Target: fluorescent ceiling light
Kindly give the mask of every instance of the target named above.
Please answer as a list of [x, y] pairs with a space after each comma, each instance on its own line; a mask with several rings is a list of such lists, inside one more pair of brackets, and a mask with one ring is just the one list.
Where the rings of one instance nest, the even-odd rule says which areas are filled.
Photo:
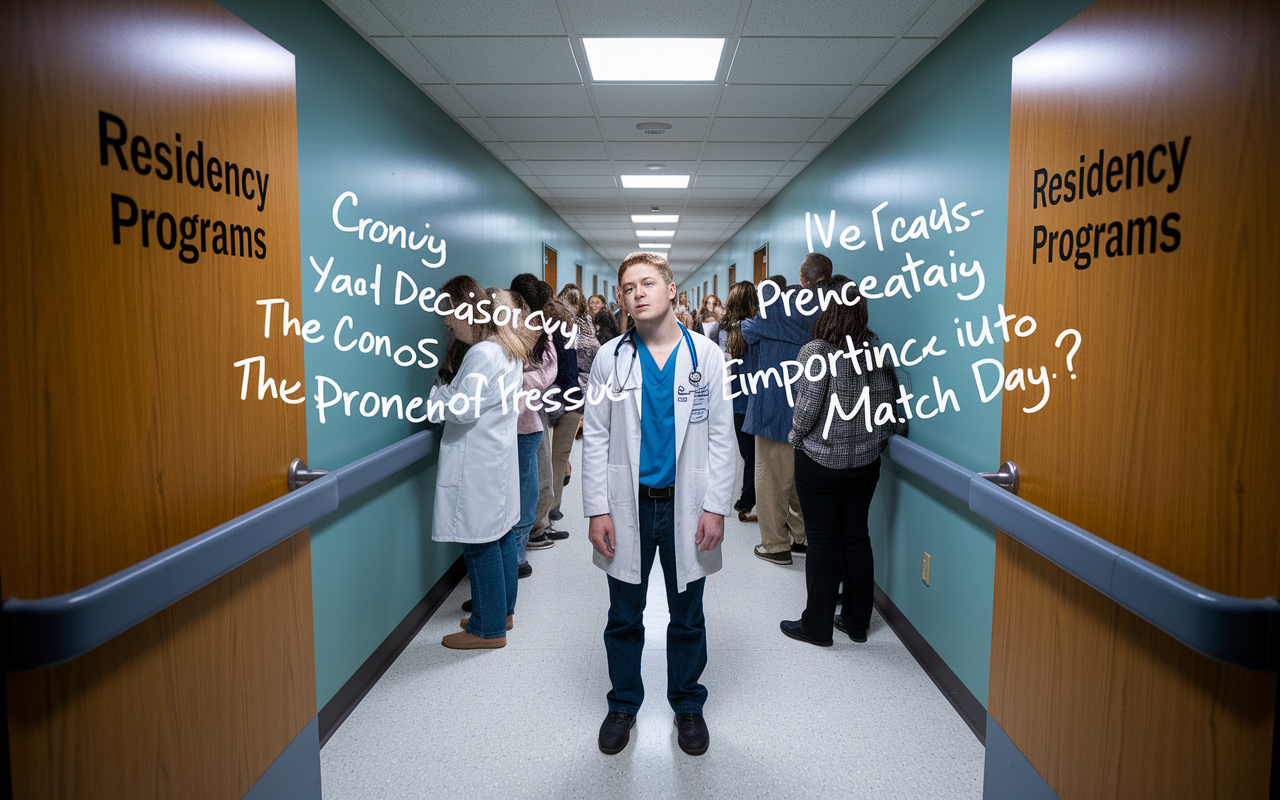
[[715, 82], [725, 42], [724, 38], [583, 38], [583, 42], [592, 78], [596, 81], [692, 81]]
[[638, 245], [643, 249], [670, 249], [672, 245], [669, 243], [642, 242]]
[[635, 234], [639, 237], [670, 237], [674, 236], [675, 232], [674, 230], [651, 230], [637, 230]]
[[690, 175], [620, 175], [623, 188], [675, 188], [680, 189], [687, 188], [690, 179]]
[[665, 223], [676, 223], [679, 219], [679, 215], [643, 214], [635, 214], [630, 216], [633, 223], [648, 223], [652, 224]]

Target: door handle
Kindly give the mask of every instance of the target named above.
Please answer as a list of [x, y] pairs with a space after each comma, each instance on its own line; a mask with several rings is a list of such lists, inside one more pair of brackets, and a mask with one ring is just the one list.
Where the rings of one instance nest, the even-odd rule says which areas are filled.
[[983, 478], [1012, 493], [1017, 495], [1019, 487], [1019, 473], [1016, 463], [1008, 460], [1003, 462], [999, 471], [977, 473]]

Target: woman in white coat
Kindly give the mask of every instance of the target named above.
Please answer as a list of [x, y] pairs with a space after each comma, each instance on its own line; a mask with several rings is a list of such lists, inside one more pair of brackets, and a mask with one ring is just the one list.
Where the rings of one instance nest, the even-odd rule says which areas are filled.
[[458, 341], [470, 345], [451, 383], [433, 386], [428, 405], [432, 420], [445, 422], [440, 441], [432, 539], [461, 543], [472, 592], [472, 614], [463, 631], [445, 636], [441, 643], [453, 649], [479, 649], [503, 647], [513, 618], [517, 586], [516, 534], [513, 529], [520, 518], [520, 498], [517, 462], [517, 415], [504, 407], [503, 389], [521, 386], [523, 362], [528, 358], [528, 340], [510, 325], [494, 325], [491, 314], [502, 306], [519, 308], [519, 303], [507, 291], [488, 292], [469, 276], [456, 276], [441, 288], [450, 295], [451, 309], [458, 310], [466, 303], [476, 306], [488, 300], [489, 322], [468, 322], [452, 314], [445, 317], [445, 325]]

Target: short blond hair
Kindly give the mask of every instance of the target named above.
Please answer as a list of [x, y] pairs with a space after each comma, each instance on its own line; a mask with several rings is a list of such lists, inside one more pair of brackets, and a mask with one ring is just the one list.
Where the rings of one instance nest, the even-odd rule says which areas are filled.
[[618, 287], [622, 286], [624, 274], [628, 268], [636, 264], [645, 264], [655, 267], [662, 276], [666, 284], [674, 284], [674, 274], [667, 260], [662, 256], [656, 253], [645, 251], [638, 251], [628, 254], [622, 261], [618, 271]]

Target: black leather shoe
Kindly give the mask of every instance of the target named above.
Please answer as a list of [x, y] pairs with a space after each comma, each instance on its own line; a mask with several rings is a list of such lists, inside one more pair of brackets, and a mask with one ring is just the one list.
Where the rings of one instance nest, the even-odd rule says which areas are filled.
[[601, 752], [607, 755], [613, 755], [622, 751], [629, 744], [630, 731], [634, 727], [636, 719], [635, 715], [619, 712], [609, 712], [599, 729], [598, 745]]
[[563, 517], [563, 513], [557, 509], [556, 509], [549, 512], [548, 516], [549, 520], [554, 521], [560, 521]]
[[689, 713], [681, 714], [677, 713], [674, 719], [674, 723], [677, 729], [679, 746], [687, 755], [696, 756], [704, 754], [709, 746], [709, 733], [702, 714]]
[[524, 578], [529, 577], [532, 573], [532, 566], [527, 562], [518, 565], [518, 578]]
[[791, 554], [800, 554], [802, 555], [807, 553], [807, 544], [803, 543], [792, 543], [790, 547]]
[[472, 600], [468, 599], [463, 602], [462, 607], [462, 611], [470, 613], [473, 609]]
[[566, 531], [548, 528], [545, 533], [548, 539], [555, 541], [563, 540], [569, 538], [570, 533]]
[[866, 629], [855, 629], [851, 631], [846, 629], [842, 616], [838, 615], [834, 619], [834, 628], [848, 635], [851, 640], [858, 643], [865, 643], [867, 640], [867, 633]]
[[828, 647], [832, 646], [833, 642], [829, 641], [824, 642], [815, 640], [809, 637], [805, 631], [800, 620], [793, 621], [781, 621], [780, 628], [783, 634], [793, 639], [822, 647]]

